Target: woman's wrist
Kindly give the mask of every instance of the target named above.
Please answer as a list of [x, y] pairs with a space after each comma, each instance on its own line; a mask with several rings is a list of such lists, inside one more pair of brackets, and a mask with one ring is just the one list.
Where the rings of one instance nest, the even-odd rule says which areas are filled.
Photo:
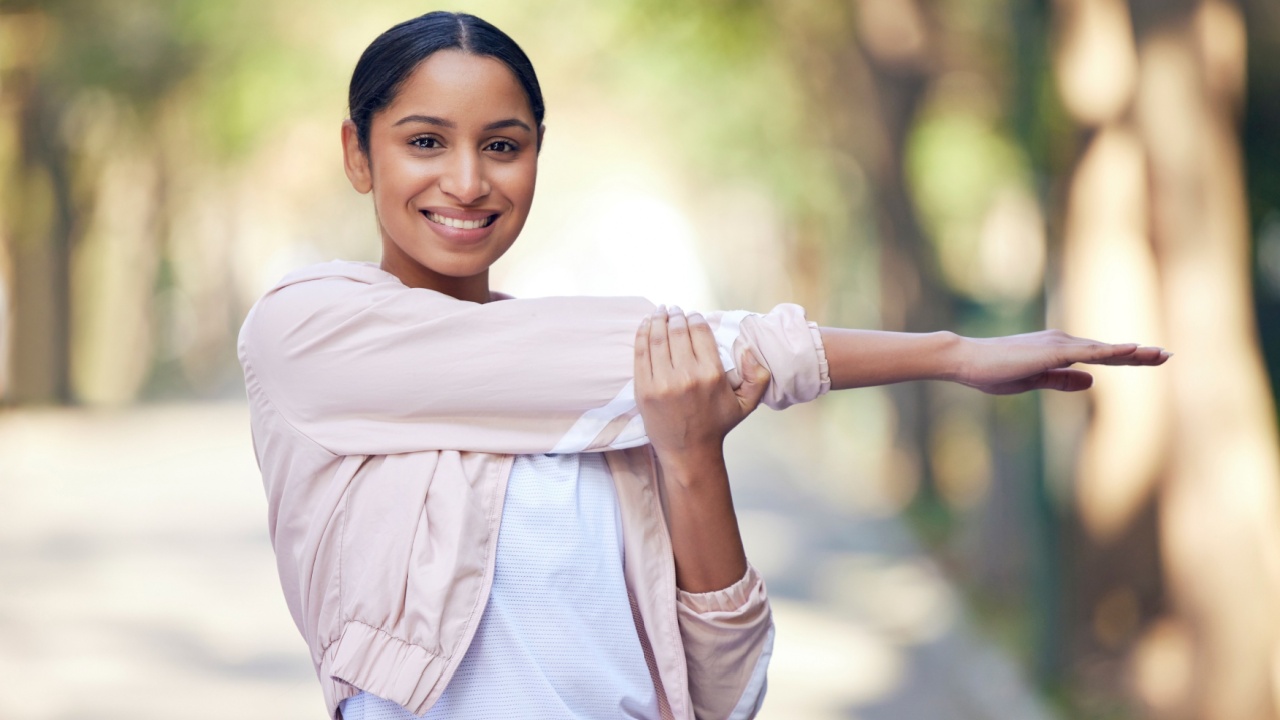
[[667, 481], [680, 487], [686, 488], [712, 481], [727, 478], [727, 472], [724, 460], [722, 443], [704, 443], [674, 451], [654, 450], [657, 460]]
[[971, 341], [967, 338], [950, 331], [939, 331], [930, 335], [936, 344], [934, 354], [938, 364], [933, 379], [956, 382], [965, 377], [968, 371], [967, 366], [970, 360]]

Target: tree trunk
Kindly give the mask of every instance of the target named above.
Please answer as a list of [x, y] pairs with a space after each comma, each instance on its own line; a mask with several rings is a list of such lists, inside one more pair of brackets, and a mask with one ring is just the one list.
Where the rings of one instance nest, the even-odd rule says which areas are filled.
[[[1243, 90], [1244, 30], [1239, 6], [1226, 0], [1136, 0], [1128, 7], [1118, 0], [1062, 0], [1057, 6], [1063, 32], [1058, 73], [1067, 108], [1090, 132], [1066, 207], [1063, 296], [1069, 327], [1078, 332], [1111, 337], [1119, 329], [1166, 344], [1177, 356], [1156, 372], [1100, 375], [1076, 480], [1084, 538], [1102, 548], [1082, 576], [1116, 578], [1116, 592], [1078, 593], [1091, 604], [1079, 616], [1096, 639], [1123, 611], [1125, 585], [1143, 584], [1128, 572], [1115, 573], [1146, 546], [1140, 527], [1156, 537], [1167, 598], [1152, 600], [1130, 586], [1130, 619], [1146, 625], [1112, 649], [1127, 660], [1132, 689], [1153, 718], [1276, 719], [1280, 589], [1280, 471], [1273, 406], [1256, 339], [1250, 292], [1249, 232], [1237, 124]], [[1143, 510], [1154, 502], [1154, 520]]]
[[13, 268], [11, 305], [13, 325], [10, 333], [9, 384], [4, 400], [14, 403], [65, 403], [71, 401], [70, 370], [70, 276], [74, 210], [68, 158], [58, 132], [60, 126], [53, 102], [37, 79], [37, 67], [29, 65], [14, 71], [10, 89], [16, 99], [19, 152], [5, 196], [6, 216], [14, 219], [6, 231]]

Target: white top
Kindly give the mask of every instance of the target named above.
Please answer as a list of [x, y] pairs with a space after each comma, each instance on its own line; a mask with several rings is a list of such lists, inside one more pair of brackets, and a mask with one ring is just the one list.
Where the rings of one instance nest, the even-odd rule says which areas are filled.
[[[424, 717], [431, 720], [450, 718], [524, 719], [551, 718], [632, 718], [650, 720], [658, 718], [657, 697], [636, 630], [623, 577], [622, 533], [613, 479], [601, 453], [555, 455], [524, 455], [516, 457], [508, 484], [496, 552], [494, 577], [489, 600], [469, 649], [442, 696]], [[418, 720], [410, 711], [390, 701], [363, 692], [342, 702], [344, 720]]]

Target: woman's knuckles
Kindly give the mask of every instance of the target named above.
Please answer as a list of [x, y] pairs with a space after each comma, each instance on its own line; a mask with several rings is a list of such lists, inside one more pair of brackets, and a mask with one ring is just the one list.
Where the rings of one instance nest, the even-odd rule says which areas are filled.
[[698, 377], [698, 382], [700, 386], [710, 390], [719, 388], [724, 380], [724, 373], [717, 368], [710, 368], [701, 372]]

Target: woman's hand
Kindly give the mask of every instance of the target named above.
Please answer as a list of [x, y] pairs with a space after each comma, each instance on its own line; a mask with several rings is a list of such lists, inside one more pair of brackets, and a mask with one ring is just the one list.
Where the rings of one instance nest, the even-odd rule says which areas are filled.
[[980, 339], [964, 338], [957, 352], [955, 381], [991, 394], [1013, 394], [1039, 389], [1066, 391], [1083, 391], [1092, 385], [1092, 375], [1085, 371], [1068, 367], [1077, 363], [1109, 365], [1155, 366], [1163, 363], [1172, 355], [1159, 347], [1142, 347], [1136, 344], [1111, 344], [1075, 337], [1058, 330], [1047, 330], [1028, 334]]
[[735, 391], [731, 386], [722, 367], [712, 330], [701, 316], [661, 307], [636, 332], [635, 373], [637, 403], [661, 471], [661, 499], [671, 537], [678, 588], [699, 594], [727, 588], [746, 576], [746, 559], [734, 511], [723, 453], [723, 441], [728, 432], [756, 408], [769, 381], [769, 374], [749, 353], [743, 362], [743, 384]]
[[650, 440], [660, 460], [675, 462], [688, 455], [719, 455], [725, 436], [757, 407], [769, 381], [769, 373], [749, 352], [744, 359], [742, 371], [743, 383], [736, 391], [731, 387], [720, 361], [716, 341], [708, 323], [697, 312], [687, 316], [678, 308], [667, 309], [660, 306], [652, 316], [644, 320], [637, 333], [635, 351], [635, 375], [637, 402]]

